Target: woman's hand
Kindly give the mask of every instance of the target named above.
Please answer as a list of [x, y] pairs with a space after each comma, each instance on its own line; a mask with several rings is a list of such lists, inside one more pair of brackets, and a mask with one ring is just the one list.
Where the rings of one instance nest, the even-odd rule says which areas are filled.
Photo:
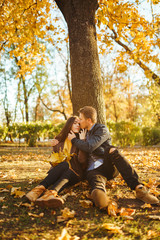
[[82, 129], [80, 133], [79, 134], [79, 138], [82, 140], [86, 139], [86, 137], [87, 129]]
[[51, 139], [51, 146], [53, 146], [53, 147], [57, 145], [59, 142], [57, 139], [53, 139], [52, 141]]

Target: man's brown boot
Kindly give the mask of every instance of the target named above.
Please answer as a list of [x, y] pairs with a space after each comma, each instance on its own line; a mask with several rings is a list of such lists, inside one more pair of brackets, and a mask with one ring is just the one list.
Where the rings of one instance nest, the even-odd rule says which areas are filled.
[[142, 201], [149, 204], [158, 204], [159, 202], [158, 198], [153, 195], [150, 193], [149, 192], [146, 187], [142, 185], [138, 185], [135, 190], [136, 192], [136, 197]]
[[64, 204], [64, 200], [61, 198], [57, 196], [57, 192], [54, 190], [47, 190], [42, 197], [38, 198], [35, 203], [37, 203], [35, 204], [41, 207], [46, 207], [53, 208], [60, 207]]
[[31, 191], [26, 194], [26, 197], [32, 202], [36, 201], [39, 196], [40, 198], [40, 195], [47, 189], [42, 185], [38, 185], [38, 186], [32, 189]]
[[100, 208], [100, 209], [105, 208], [107, 207], [110, 201], [110, 199], [109, 199], [104, 191], [99, 189], [95, 189], [91, 192], [91, 196], [93, 201], [95, 205], [96, 206]]

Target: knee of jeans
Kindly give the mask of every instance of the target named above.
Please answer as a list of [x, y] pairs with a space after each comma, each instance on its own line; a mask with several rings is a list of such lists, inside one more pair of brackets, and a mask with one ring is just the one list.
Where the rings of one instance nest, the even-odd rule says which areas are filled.
[[113, 153], [116, 149], [117, 148], [110, 148], [109, 153]]
[[63, 168], [66, 169], [70, 168], [69, 167], [69, 163], [65, 161], [61, 163]]

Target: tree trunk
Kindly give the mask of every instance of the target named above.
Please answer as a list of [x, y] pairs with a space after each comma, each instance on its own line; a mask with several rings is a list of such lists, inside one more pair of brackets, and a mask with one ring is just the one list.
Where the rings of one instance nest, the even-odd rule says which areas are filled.
[[95, 21], [95, 12], [98, 7], [97, 0], [60, 0], [55, 1], [63, 14], [68, 26], [70, 49], [71, 77], [72, 85], [72, 95], [73, 113], [77, 115], [79, 108], [80, 108], [86, 105], [90, 105], [96, 108], [98, 115], [98, 122], [105, 123], [104, 105], [103, 94], [103, 89], [101, 75], [99, 59], [98, 55], [96, 34]]
[[23, 88], [24, 98], [25, 112], [25, 118], [26, 122], [29, 122], [29, 118], [28, 107], [28, 99], [26, 86], [24, 77], [22, 76], [21, 75], [22, 79]]

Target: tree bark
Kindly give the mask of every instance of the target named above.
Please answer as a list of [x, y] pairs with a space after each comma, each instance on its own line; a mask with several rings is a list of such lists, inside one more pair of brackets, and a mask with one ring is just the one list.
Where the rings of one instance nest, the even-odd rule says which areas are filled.
[[78, 110], [82, 107], [86, 105], [90, 105], [96, 108], [98, 115], [98, 122], [105, 123], [104, 105], [103, 94], [103, 89], [101, 75], [99, 59], [97, 47], [96, 31], [95, 24], [95, 11], [97, 10], [98, 6], [97, 0], [55, 0], [58, 6], [64, 16], [68, 26], [69, 37], [70, 51], [71, 75], [72, 89], [72, 97], [73, 113], [78, 115]]

